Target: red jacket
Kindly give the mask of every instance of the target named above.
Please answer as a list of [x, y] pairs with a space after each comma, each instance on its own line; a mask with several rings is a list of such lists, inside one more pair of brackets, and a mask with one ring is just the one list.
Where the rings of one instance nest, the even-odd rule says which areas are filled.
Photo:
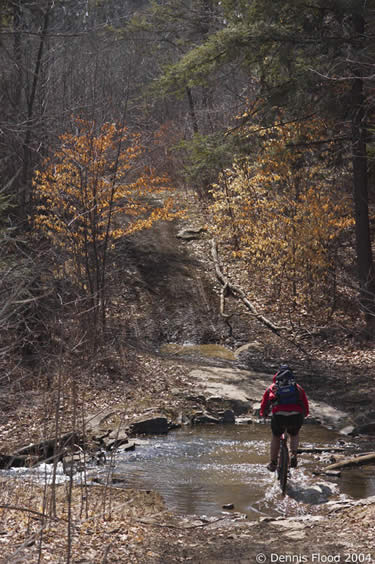
[[260, 416], [264, 417], [268, 415], [271, 404], [272, 406], [272, 413], [276, 413], [279, 411], [294, 411], [303, 413], [306, 418], [309, 413], [309, 406], [306, 394], [302, 387], [297, 384], [298, 389], [300, 398], [300, 403], [296, 404], [279, 405], [275, 404], [272, 405], [272, 401], [276, 400], [276, 395], [274, 391], [275, 385], [276, 374], [273, 379], [273, 384], [267, 388], [263, 396], [260, 409]]

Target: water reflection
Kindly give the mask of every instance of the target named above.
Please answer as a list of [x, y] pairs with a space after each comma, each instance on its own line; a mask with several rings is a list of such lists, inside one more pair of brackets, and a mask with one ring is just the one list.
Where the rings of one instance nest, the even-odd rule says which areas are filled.
[[368, 466], [364, 466], [356, 468], [349, 468], [342, 472], [342, 476], [340, 479], [340, 488], [343, 493], [358, 499], [371, 496], [375, 494], [375, 469], [373, 465]]
[[[319, 464], [320, 455], [301, 455], [298, 469], [292, 470], [287, 499], [281, 498], [275, 475], [268, 472], [265, 467], [268, 460], [270, 430], [268, 425], [254, 424], [250, 425], [235, 425], [191, 427], [148, 441], [142, 446], [142, 441], [134, 452], [125, 454], [118, 458], [115, 473], [125, 476], [128, 487], [155, 489], [162, 494], [169, 509], [180, 514], [219, 515], [224, 504], [233, 503], [236, 511], [247, 514], [251, 518], [258, 517], [260, 512], [270, 515], [284, 513], [286, 509], [295, 513], [306, 513], [305, 504], [325, 503], [337, 490], [334, 480], [319, 480], [311, 473]], [[322, 447], [337, 446], [343, 437], [332, 431], [315, 425], [304, 425], [301, 434], [301, 442], [305, 447], [318, 446]], [[344, 492], [355, 497], [375, 494], [375, 481], [364, 474], [364, 481], [359, 486], [358, 472], [343, 481]], [[358, 484], [356, 488], [346, 486], [354, 483]]]

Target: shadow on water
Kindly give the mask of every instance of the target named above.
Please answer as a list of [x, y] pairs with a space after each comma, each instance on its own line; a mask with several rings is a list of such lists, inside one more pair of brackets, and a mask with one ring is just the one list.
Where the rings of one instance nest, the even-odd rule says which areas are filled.
[[[171, 433], [167, 436], [138, 441], [139, 445], [134, 452], [119, 455], [116, 460], [115, 475], [125, 487], [158, 490], [162, 495], [170, 511], [180, 514], [215, 516], [222, 514], [224, 505], [233, 503], [235, 511], [245, 514], [251, 519], [257, 518], [262, 514], [274, 516], [282, 514], [291, 515], [309, 513], [312, 505], [321, 504], [343, 493], [353, 497], [375, 494], [375, 479], [357, 472], [351, 476], [351, 482], [344, 480], [345, 487], [339, 491], [337, 480], [313, 476], [313, 471], [319, 466], [325, 466], [330, 460], [320, 460], [326, 455], [300, 454], [299, 468], [291, 470], [286, 498], [282, 498], [275, 474], [270, 473], [265, 467], [268, 460], [270, 430], [268, 425], [253, 424], [249, 425], [234, 425], [190, 427]], [[342, 440], [342, 436], [321, 426], [305, 425], [301, 433], [302, 446], [336, 447]], [[348, 449], [356, 447], [347, 440]]]

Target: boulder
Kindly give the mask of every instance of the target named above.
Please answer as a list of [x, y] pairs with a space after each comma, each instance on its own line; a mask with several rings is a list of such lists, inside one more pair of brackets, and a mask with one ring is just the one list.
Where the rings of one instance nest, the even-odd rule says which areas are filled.
[[218, 412], [218, 414], [220, 417], [222, 423], [227, 424], [231, 424], [235, 423], [235, 415], [232, 409], [227, 409], [222, 412]]
[[83, 453], [75, 453], [75, 454], [64, 456], [62, 461], [63, 463], [63, 470], [65, 474], [73, 474], [76, 472], [80, 472], [84, 471], [85, 467], [85, 458]]
[[[310, 414], [306, 420], [306, 424], [307, 423], [310, 425], [321, 425], [322, 423], [322, 421], [317, 417]], [[311, 400], [310, 403], [311, 405]]]
[[129, 432], [133, 435], [144, 434], [167, 434], [169, 430], [168, 420], [165, 416], [159, 415], [151, 415], [142, 417], [132, 422], [129, 428]]
[[127, 433], [122, 428], [117, 431], [111, 431], [109, 435], [101, 438], [101, 441], [104, 446], [106, 450], [113, 450], [118, 448], [123, 445], [128, 443], [128, 438]]
[[173, 430], [180, 429], [182, 425], [183, 424], [179, 422], [175, 422], [172, 421], [168, 422], [168, 429], [169, 431]]
[[352, 425], [348, 425], [343, 428], [339, 430], [340, 434], [345, 435], [351, 435], [353, 432], [355, 427]]
[[245, 424], [252, 424], [254, 421], [250, 418], [252, 417], [244, 416], [243, 416], [236, 417], [236, 421], [235, 419], [236, 424], [244, 425]]
[[319, 482], [307, 487], [306, 485], [302, 486], [297, 483], [291, 482], [288, 486], [288, 495], [292, 498], [298, 501], [306, 504], [315, 505], [319, 505], [327, 502], [333, 494], [334, 496], [335, 486], [330, 483], [324, 482]]
[[136, 446], [136, 443], [133, 441], [129, 441], [125, 444], [123, 444], [119, 447], [119, 451], [122, 452], [134, 451]]
[[326, 475], [331, 477], [335, 477], [337, 478], [341, 477], [341, 472], [338, 470], [327, 470], [323, 473]]
[[257, 402], [252, 405], [252, 414], [257, 417], [261, 416], [260, 415], [261, 402]]

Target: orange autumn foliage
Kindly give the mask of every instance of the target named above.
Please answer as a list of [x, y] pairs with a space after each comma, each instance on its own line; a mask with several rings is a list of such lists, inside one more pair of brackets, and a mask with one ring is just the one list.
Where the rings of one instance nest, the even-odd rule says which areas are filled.
[[34, 227], [41, 232], [71, 260], [70, 271], [76, 282], [80, 282], [85, 289], [91, 286], [91, 292], [98, 291], [93, 281], [102, 277], [102, 271], [99, 277], [93, 274], [93, 269], [105, 269], [105, 255], [119, 238], [150, 227], [158, 220], [170, 220], [182, 214], [175, 210], [168, 178], [158, 176], [142, 167], [143, 148], [140, 143], [139, 135], [132, 133], [125, 127], [108, 122], [97, 129], [93, 122], [75, 118], [76, 133], [66, 133], [60, 136], [60, 148], [50, 157], [46, 158], [40, 171], [36, 171], [33, 183], [37, 207], [37, 212], [34, 218]]
[[211, 208], [214, 230], [220, 240], [230, 244], [234, 254], [244, 263], [252, 280], [260, 278], [263, 289], [288, 306], [318, 310], [327, 306], [324, 296], [329, 294], [335, 273], [335, 259], [341, 234], [353, 224], [350, 199], [342, 188], [344, 181], [344, 173], [329, 161], [330, 143], [318, 143], [327, 138], [327, 128], [323, 122], [316, 120], [308, 122], [281, 124], [265, 129], [250, 127], [247, 131], [248, 140], [257, 139], [257, 150], [251, 157], [233, 163], [232, 169], [224, 171], [211, 191], [213, 202]]

